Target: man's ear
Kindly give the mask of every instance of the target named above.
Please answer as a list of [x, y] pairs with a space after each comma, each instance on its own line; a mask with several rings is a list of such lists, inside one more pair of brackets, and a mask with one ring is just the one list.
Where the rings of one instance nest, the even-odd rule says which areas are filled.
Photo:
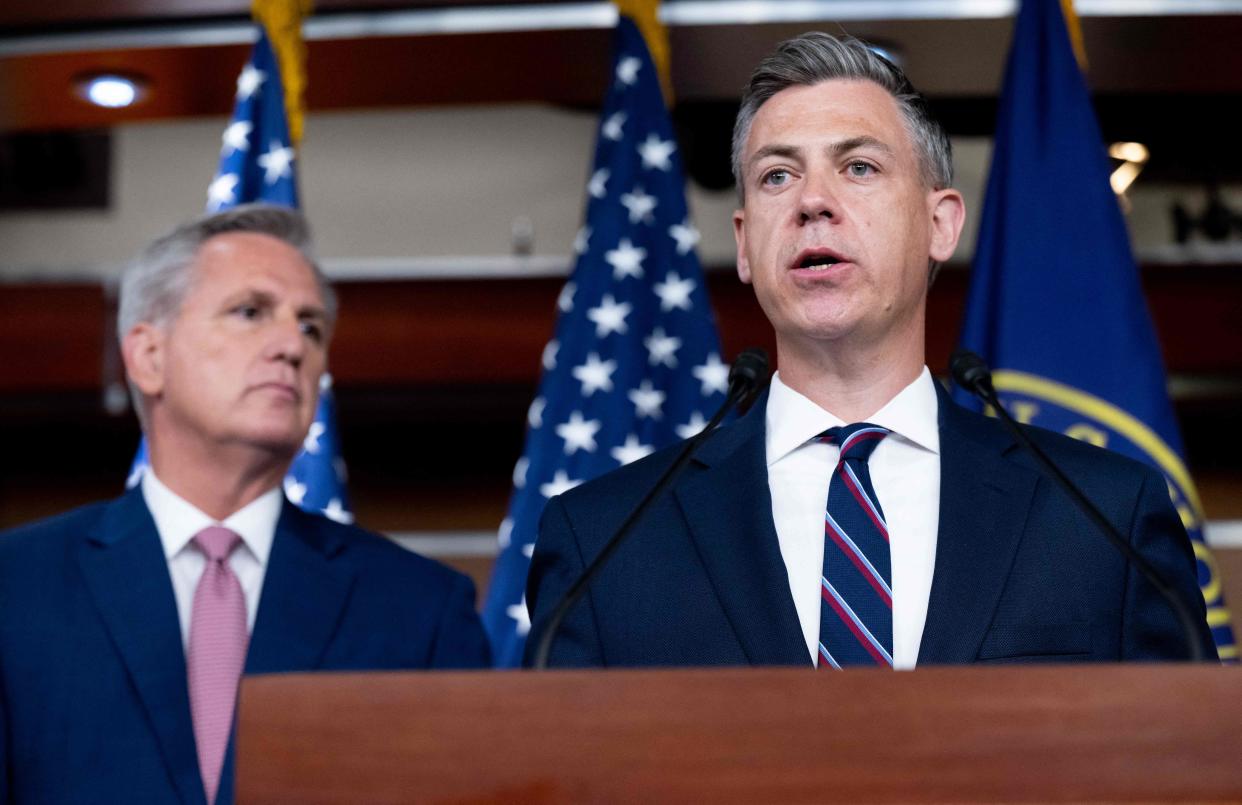
[[750, 284], [752, 280], [751, 272], [745, 249], [744, 210], [740, 208], [733, 212], [733, 220], [735, 240], [737, 250], [736, 269], [740, 280], [746, 284]]
[[964, 201], [960, 192], [951, 188], [932, 192], [929, 197], [931, 224], [931, 239], [929, 253], [929, 258], [938, 263], [945, 263], [951, 258], [955, 250], [964, 224], [965, 212]]
[[141, 322], [133, 327], [124, 337], [121, 344], [122, 354], [128, 378], [146, 397], [155, 397], [161, 393], [164, 385], [165, 341], [163, 330], [147, 322]]

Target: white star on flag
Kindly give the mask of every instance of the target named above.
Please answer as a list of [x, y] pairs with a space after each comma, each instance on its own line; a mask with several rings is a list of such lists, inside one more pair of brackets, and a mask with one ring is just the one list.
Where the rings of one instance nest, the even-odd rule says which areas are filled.
[[652, 334], [642, 341], [649, 353], [649, 361], [652, 366], [663, 365], [674, 369], [677, 365], [675, 354], [676, 350], [681, 346], [681, 339], [666, 334], [663, 328], [658, 327], [652, 330]]
[[582, 226], [575, 235], [573, 246], [574, 251], [578, 256], [586, 253], [589, 247], [589, 243], [592, 232], [590, 226]]
[[708, 357], [706, 363], [692, 369], [692, 375], [702, 382], [702, 393], [706, 396], [714, 392], [726, 393], [728, 389], [728, 378], [730, 369], [729, 365], [721, 362], [719, 355], [712, 352]]
[[685, 424], [676, 427], [677, 434], [684, 439], [688, 439], [693, 437], [703, 430], [707, 423], [700, 412], [696, 410], [692, 414], [691, 419]]
[[559, 348], [559, 343], [555, 340], [551, 340], [546, 344], [541, 357], [541, 362], [545, 370], [551, 371], [556, 367]]
[[668, 233], [676, 242], [677, 253], [684, 256], [694, 249], [700, 241], [700, 234], [688, 220], [681, 224], [675, 224], [669, 228]]
[[623, 127], [627, 119], [626, 113], [619, 111], [608, 117], [601, 127], [601, 133], [603, 137], [611, 141], [620, 141], [623, 136]]
[[498, 529], [498, 546], [502, 550], [510, 546], [513, 527], [513, 521], [511, 517], [505, 517], [502, 521]]
[[253, 64], [247, 63], [238, 77], [236, 85], [236, 99], [241, 100], [246, 100], [256, 93], [266, 79], [266, 73], [256, 68]]
[[596, 337], [602, 339], [612, 332], [623, 334], [628, 331], [625, 320], [632, 309], [631, 303], [617, 303], [612, 294], [606, 294], [603, 298], [599, 307], [588, 309], [587, 318], [596, 324]]
[[570, 479], [565, 470], [557, 470], [551, 482], [545, 483], [540, 486], [540, 491], [543, 496], [549, 499], [572, 489], [583, 482], [581, 479]]
[[515, 464], [512, 477], [514, 486], [520, 488], [525, 487], [526, 476], [530, 463], [529, 458], [522, 456]]
[[633, 389], [626, 394], [635, 406], [636, 416], [640, 418], [648, 417], [657, 420], [662, 418], [662, 406], [666, 398], [666, 392], [654, 388], [651, 379], [644, 379], [638, 388]]
[[675, 142], [671, 140], [662, 140], [655, 132], [649, 134], [646, 140], [637, 147], [642, 160], [643, 168], [648, 169], [658, 169], [664, 171], [669, 170], [672, 166], [670, 158], [676, 148]]
[[[538, 388], [540, 428], [527, 428], [523, 453], [531, 459], [524, 480], [513, 485], [508, 514], [514, 521], [511, 540], [497, 558], [483, 614], [499, 668], [520, 664], [526, 634], [515, 627], [532, 564], [530, 552], [547, 499], [682, 440], [675, 427], [692, 419], [693, 412], [715, 410], [723, 394], [700, 394], [700, 387], [716, 382], [711, 353], [722, 354], [694, 245], [699, 237], [690, 224], [680, 149], [641, 31], [630, 16], [622, 12], [615, 31], [617, 42], [607, 94], [595, 129], [596, 151], [591, 167], [583, 172], [585, 214], [573, 243], [573, 270], [558, 299], [555, 335], [561, 346], [554, 368], [544, 369]], [[541, 614], [531, 599], [531, 617]], [[710, 374], [692, 375], [695, 366]]]
[[240, 177], [234, 173], [228, 173], [216, 177], [210, 184], [208, 190], [208, 199], [209, 207], [213, 210], [219, 210], [225, 206], [234, 204], [236, 200], [236, 188]]
[[668, 312], [674, 309], [691, 310], [690, 296], [696, 285], [692, 279], [683, 279], [674, 271], [670, 271], [664, 282], [656, 284], [653, 289], [661, 301], [661, 311]]
[[624, 466], [651, 454], [654, 450], [653, 446], [641, 444], [636, 434], [629, 434], [626, 439], [625, 443], [614, 448], [610, 452], [611, 456]]
[[641, 186], [636, 186], [633, 192], [623, 194], [620, 198], [622, 205], [626, 207], [629, 212], [629, 220], [632, 225], [640, 222], [649, 223], [653, 220], [653, 212], [659, 202], [655, 196], [646, 194]]
[[599, 168], [591, 177], [588, 183], [588, 192], [593, 198], [602, 199], [606, 194], [606, 184], [610, 176], [610, 171], [606, 168]]
[[535, 398], [532, 402], [529, 408], [527, 417], [529, 426], [533, 429], [541, 428], [542, 424], [542, 415], [546, 405], [546, 400], [541, 396]]
[[618, 63], [616, 70], [616, 78], [623, 84], [628, 86], [634, 84], [637, 79], [638, 72], [642, 65], [642, 61], [638, 57], [628, 56], [621, 59]]
[[596, 449], [597, 445], [594, 437], [603, 424], [598, 420], [584, 420], [580, 411], [573, 411], [568, 421], [556, 427], [556, 434], [565, 441], [564, 449], [565, 455], [571, 455], [580, 449], [592, 454]]
[[222, 136], [222, 155], [226, 156], [236, 152], [248, 152], [250, 143], [249, 137], [254, 125], [249, 121], [239, 120], [231, 123], [225, 130]]
[[293, 505], [300, 505], [305, 497], [307, 490], [306, 485], [299, 482], [292, 476], [286, 476], [283, 483], [285, 494]]
[[265, 170], [264, 180], [266, 184], [274, 184], [282, 178], [292, 176], [291, 167], [294, 157], [294, 152], [291, 147], [281, 146], [279, 141], [273, 140], [268, 151], [257, 158], [257, 164]]
[[642, 278], [643, 274], [642, 262], [647, 255], [647, 251], [642, 248], [635, 247], [628, 238], [622, 238], [617, 248], [606, 252], [605, 259], [614, 269], [613, 274], [614, 279], [618, 281], [626, 277]]
[[525, 596], [524, 594], [519, 604], [510, 605], [506, 608], [506, 612], [515, 622], [515, 627], [518, 634], [524, 636], [528, 634], [531, 628], [531, 624]]
[[557, 301], [557, 309], [563, 313], [567, 313], [573, 311], [573, 302], [576, 291], [576, 285], [572, 282], [567, 282], [562, 288]]
[[308, 454], [318, 454], [320, 447], [318, 440], [326, 430], [324, 423], [319, 421], [315, 421], [311, 424], [303, 443], [303, 448]]
[[332, 498], [327, 506], [322, 511], [323, 515], [339, 523], [346, 524], [350, 524], [354, 521], [354, 517], [351, 513], [344, 509], [340, 498]]
[[618, 366], [616, 360], [601, 361], [597, 353], [592, 352], [588, 355], [586, 363], [573, 368], [572, 372], [574, 377], [582, 384], [581, 394], [587, 398], [597, 391], [611, 392], [613, 385], [611, 376]]

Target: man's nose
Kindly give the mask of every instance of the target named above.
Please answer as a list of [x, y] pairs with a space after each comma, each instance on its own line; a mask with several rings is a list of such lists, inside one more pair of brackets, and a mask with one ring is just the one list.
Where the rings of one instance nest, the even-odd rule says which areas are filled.
[[799, 199], [798, 215], [801, 224], [807, 224], [819, 220], [833, 220], [839, 218], [840, 212], [838, 201], [836, 197], [831, 174], [819, 171], [813, 172], [808, 171], [804, 178]]
[[284, 360], [296, 368], [300, 366], [305, 356], [306, 350], [306, 337], [302, 330], [302, 323], [296, 316], [292, 315], [276, 316], [272, 323], [267, 349], [269, 358], [273, 360]]

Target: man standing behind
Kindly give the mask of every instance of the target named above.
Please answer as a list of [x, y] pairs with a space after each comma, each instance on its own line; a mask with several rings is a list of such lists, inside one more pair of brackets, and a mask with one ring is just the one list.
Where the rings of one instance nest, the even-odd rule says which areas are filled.
[[[952, 257], [964, 219], [963, 197], [953, 188], [949, 140], [901, 71], [857, 41], [814, 32], [784, 43], [755, 70], [742, 101], [734, 132], [733, 166], [742, 207], [734, 216], [738, 277], [750, 285], [777, 335], [779, 373], [747, 416], [710, 437], [670, 492], [659, 499], [566, 619], [551, 655], [553, 665], [815, 664], [822, 669], [852, 665], [905, 668], [934, 663], [1136, 660], [1185, 657], [1185, 642], [1169, 607], [1021, 451], [998, 423], [955, 406], [924, 366], [926, 299], [936, 266]], [[1199, 639], [1210, 646], [1189, 543], [1160, 477], [1137, 462], [1034, 428], [1030, 433], [1167, 579], [1199, 607]], [[537, 635], [560, 597], [672, 460], [667, 450], [548, 501], [526, 591]]]
[[0, 535], [0, 802], [232, 802], [231, 731], [240, 674], [288, 671], [483, 667], [489, 655], [468, 579], [377, 536], [300, 510], [283, 497], [281, 482], [312, 421], [336, 312], [336, 299], [309, 254], [309, 232], [299, 212], [252, 204], [185, 224], [148, 247], [123, 278], [118, 325], [131, 391], [149, 443], [151, 469], [138, 488], [111, 502], [99, 503]]

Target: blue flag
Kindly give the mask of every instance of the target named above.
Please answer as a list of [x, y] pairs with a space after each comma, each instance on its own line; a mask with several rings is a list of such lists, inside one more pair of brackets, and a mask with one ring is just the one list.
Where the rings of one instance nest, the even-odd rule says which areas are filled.
[[558, 300], [559, 317], [553, 339], [544, 350], [542, 380], [529, 412], [525, 449], [515, 468], [508, 516], [500, 528], [500, 549], [483, 616], [498, 666], [518, 666], [529, 625], [524, 589], [540, 516], [548, 498], [700, 431], [724, 398], [729, 367], [721, 361], [719, 342], [696, 252], [698, 234], [688, 219], [682, 168], [656, 71], [641, 33], [631, 19], [622, 15], [614, 35], [613, 79], [602, 110], [593, 173], [588, 184], [586, 221], [575, 242], [576, 265]]
[[[298, 207], [294, 149], [289, 132], [279, 67], [265, 30], [260, 24], [258, 37], [250, 58], [238, 78], [234, 116], [223, 134], [219, 169], [208, 189], [207, 212], [217, 212], [251, 201]], [[303, 450], [297, 455], [283, 484], [289, 500], [305, 509], [347, 523], [353, 520], [346, 493], [344, 464], [340, 456], [330, 375], [320, 378], [320, 397], [315, 419], [304, 442]], [[127, 482], [127, 488], [138, 484], [149, 462], [145, 437], [137, 452]]]
[[[1212, 629], [1222, 660], [1238, 657], [1215, 563], [1203, 539], [1204, 512], [1183, 460], [1181, 441], [1168, 393], [1160, 349], [1146, 305], [1122, 214], [1110, 184], [1109, 165], [1086, 85], [1072, 49], [1059, 0], [1024, 0], [1017, 17], [996, 130], [994, 152], [969, 292], [961, 345], [979, 353], [995, 368], [994, 383], [1006, 408], [1019, 420], [1073, 436], [1148, 463], [1165, 474], [1174, 503], [1192, 539]], [[977, 407], [973, 398], [958, 390], [959, 402]]]

